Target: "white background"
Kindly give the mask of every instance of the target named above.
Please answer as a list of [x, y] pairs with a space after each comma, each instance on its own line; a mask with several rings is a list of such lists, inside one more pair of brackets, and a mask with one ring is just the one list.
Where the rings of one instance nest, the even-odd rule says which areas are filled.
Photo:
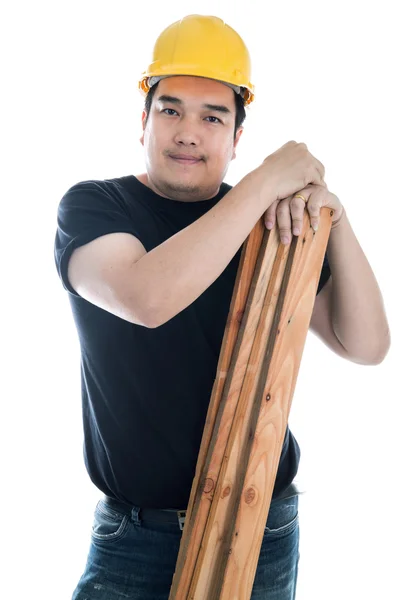
[[67, 297], [55, 270], [53, 250], [58, 202], [69, 187], [81, 180], [110, 178], [144, 172], [142, 147], [139, 143], [142, 102], [136, 82], [149, 61], [152, 43], [164, 27], [190, 13], [213, 14], [222, 18], [240, 33], [251, 51], [257, 98], [245, 122], [246, 128], [226, 181], [232, 185], [288, 140], [304, 141], [325, 166], [328, 188], [339, 197], [380, 285], [392, 333], [392, 347], [385, 361], [377, 366], [360, 366], [337, 357], [310, 333], [307, 339], [289, 422], [303, 452], [297, 482], [306, 493], [300, 496], [300, 561], [297, 600], [348, 600], [398, 597], [399, 534], [398, 425], [399, 318], [398, 314], [399, 238], [399, 37], [394, 2], [316, 1], [243, 2], [207, 0], [153, 4], [117, 1], [70, 1], [5, 3], [0, 14], [2, 71], [1, 146], [1, 190], [2, 228], [1, 243], [2, 329], [1, 421], [2, 597], [9, 599], [69, 600], [82, 572], [89, 547], [92, 515], [100, 493], [91, 483], [83, 465], [78, 342]]

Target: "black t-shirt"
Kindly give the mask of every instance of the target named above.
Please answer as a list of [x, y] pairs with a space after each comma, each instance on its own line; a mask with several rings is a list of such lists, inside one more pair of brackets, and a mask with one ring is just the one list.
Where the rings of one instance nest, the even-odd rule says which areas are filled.
[[[79, 338], [81, 351], [81, 376], [85, 466], [94, 485], [106, 495], [140, 507], [183, 509], [187, 507], [199, 450], [241, 253], [243, 245], [216, 281], [194, 302], [162, 326], [152, 329], [133, 324], [98, 307], [79, 296], [72, 287], [67, 278], [68, 262], [73, 250], [100, 236], [115, 232], [130, 233], [139, 239], [148, 252], [205, 214], [230, 190], [231, 186], [223, 183], [213, 199], [189, 203], [163, 198], [131, 175], [102, 181], [98, 180], [83, 181], [71, 187], [61, 199], [58, 209], [58, 225], [55, 242], [55, 259], [58, 272], [69, 298]], [[272, 498], [282, 496], [296, 475], [300, 458], [300, 449], [291, 431], [287, 428]], [[317, 294], [331, 275], [326, 255]]]

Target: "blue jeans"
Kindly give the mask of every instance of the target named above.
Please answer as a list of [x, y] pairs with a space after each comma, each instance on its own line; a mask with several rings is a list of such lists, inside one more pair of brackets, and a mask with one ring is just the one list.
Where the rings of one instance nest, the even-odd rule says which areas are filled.
[[[168, 600], [182, 533], [177, 523], [158, 523], [141, 521], [137, 511], [131, 516], [120, 513], [106, 505], [103, 500], [99, 500], [95, 510], [89, 552], [86, 567], [77, 587], [72, 596], [72, 600]], [[272, 501], [268, 517], [252, 592], [251, 600], [295, 600], [299, 552], [298, 494], [289, 498]]]

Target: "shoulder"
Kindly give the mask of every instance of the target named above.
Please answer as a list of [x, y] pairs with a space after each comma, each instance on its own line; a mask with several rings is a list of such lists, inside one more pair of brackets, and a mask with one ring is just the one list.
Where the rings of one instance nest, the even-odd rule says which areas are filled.
[[89, 207], [93, 208], [105, 206], [118, 205], [121, 209], [126, 203], [126, 199], [124, 193], [124, 189], [120, 182], [123, 178], [98, 180], [94, 179], [80, 181], [69, 187], [63, 195], [59, 203], [59, 211]]
[[63, 234], [72, 236], [84, 231], [118, 228], [122, 226], [126, 227], [127, 222], [130, 218], [130, 212], [128, 206], [129, 200], [118, 183], [118, 179], [108, 180], [93, 180], [80, 181], [72, 185], [64, 194], [59, 202], [57, 211], [58, 231], [59, 237]]
[[86, 180], [80, 181], [74, 184], [69, 188], [63, 196], [74, 195], [81, 193], [88, 193], [109, 194], [117, 190], [121, 189], [120, 182], [125, 178], [121, 177], [120, 178], [108, 179], [101, 180], [95, 179]]

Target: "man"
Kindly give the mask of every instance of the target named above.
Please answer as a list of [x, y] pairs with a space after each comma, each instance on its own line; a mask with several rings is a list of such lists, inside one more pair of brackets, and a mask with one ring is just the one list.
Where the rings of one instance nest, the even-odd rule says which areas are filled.
[[[167, 600], [179, 548], [182, 523], [176, 514], [187, 506], [242, 247], [258, 220], [263, 216], [267, 227], [279, 226], [282, 243], [288, 243], [301, 225], [306, 207], [316, 228], [323, 205], [334, 210], [332, 230], [318, 288], [310, 329], [343, 358], [362, 364], [379, 364], [390, 346], [389, 330], [379, 289], [338, 198], [326, 189], [323, 164], [310, 154], [305, 144], [286, 143], [232, 188], [223, 181], [243, 131], [245, 108], [254, 99], [248, 52], [239, 35], [219, 19], [194, 15], [170, 26], [157, 39], [152, 63], [139, 84], [146, 97], [142, 139], [146, 160], [146, 173], [108, 180], [80, 182], [68, 190], [59, 204], [55, 254], [58, 272], [69, 296], [80, 341], [85, 464], [92, 482], [104, 493], [95, 510], [87, 565], [72, 600], [115, 600], [120, 599]], [[290, 600], [295, 598], [299, 551], [298, 492], [294, 483], [301, 452], [291, 431], [287, 428], [251, 599]]]

